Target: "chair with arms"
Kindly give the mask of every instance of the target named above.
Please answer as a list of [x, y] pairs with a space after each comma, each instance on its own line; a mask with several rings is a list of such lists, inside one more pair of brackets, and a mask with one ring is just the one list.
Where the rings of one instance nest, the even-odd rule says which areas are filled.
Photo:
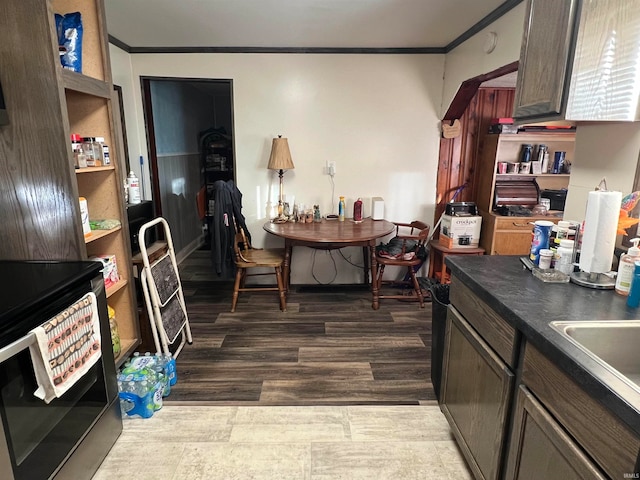
[[[414, 221], [410, 223], [393, 222], [396, 227], [395, 235], [387, 245], [381, 245], [376, 248], [376, 256], [377, 268], [375, 281], [379, 293], [378, 298], [383, 299], [390, 299], [418, 301], [421, 308], [424, 307], [424, 298], [428, 291], [422, 290], [415, 273], [426, 260], [426, 243], [429, 238], [430, 226], [420, 221]], [[386, 266], [402, 267], [406, 269], [406, 274], [403, 280], [382, 280]], [[382, 285], [407, 286], [412, 289], [412, 296], [400, 293], [392, 294], [382, 294]]]
[[[286, 297], [282, 271], [285, 255], [284, 249], [262, 249], [252, 248], [242, 228], [237, 228], [234, 244], [236, 273], [234, 287], [231, 312], [235, 312], [238, 298], [240, 292], [253, 291], [275, 291], [279, 292], [280, 309], [286, 312]], [[275, 274], [277, 285], [276, 287], [268, 286], [256, 286], [246, 287], [245, 282], [247, 277], [252, 276], [272, 275]], [[258, 267], [267, 268], [273, 268], [274, 272], [248, 273], [249, 269]]]

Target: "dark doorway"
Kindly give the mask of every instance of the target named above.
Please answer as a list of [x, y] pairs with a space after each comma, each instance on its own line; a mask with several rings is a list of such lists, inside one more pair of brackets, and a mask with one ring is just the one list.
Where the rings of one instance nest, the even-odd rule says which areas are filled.
[[155, 214], [168, 220], [176, 253], [179, 260], [207, 243], [207, 217], [208, 205], [207, 184], [215, 180], [235, 180], [235, 165], [233, 121], [232, 79], [210, 79], [142, 77], [143, 105], [149, 155], [148, 166], [140, 165], [144, 173], [148, 167]]

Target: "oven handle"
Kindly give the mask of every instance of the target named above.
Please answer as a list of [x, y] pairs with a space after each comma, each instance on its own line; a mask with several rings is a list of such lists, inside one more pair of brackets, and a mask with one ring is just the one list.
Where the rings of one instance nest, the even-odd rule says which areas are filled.
[[25, 349], [31, 345], [31, 344], [36, 342], [36, 337], [34, 333], [31, 333], [26, 336], [19, 339], [1, 349], [0, 350], [0, 363], [2, 363], [14, 356], [21, 351]]

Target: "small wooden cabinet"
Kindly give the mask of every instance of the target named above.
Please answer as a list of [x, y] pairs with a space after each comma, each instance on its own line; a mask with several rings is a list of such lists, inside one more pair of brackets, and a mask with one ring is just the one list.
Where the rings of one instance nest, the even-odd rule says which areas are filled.
[[488, 134], [484, 138], [478, 165], [479, 170], [476, 202], [483, 220], [480, 241], [480, 246], [490, 255], [525, 255], [530, 251], [532, 226], [530, 222], [543, 219], [555, 222], [562, 218], [557, 216], [537, 217], [514, 217], [497, 215], [494, 211], [495, 182], [502, 180], [525, 180], [534, 178], [541, 190], [545, 189], [556, 190], [568, 188], [570, 174], [500, 174], [497, 167], [499, 162], [518, 162], [522, 144], [547, 145], [551, 163], [556, 151], [566, 151], [565, 160], [570, 164], [574, 163], [575, 132], [552, 133]]

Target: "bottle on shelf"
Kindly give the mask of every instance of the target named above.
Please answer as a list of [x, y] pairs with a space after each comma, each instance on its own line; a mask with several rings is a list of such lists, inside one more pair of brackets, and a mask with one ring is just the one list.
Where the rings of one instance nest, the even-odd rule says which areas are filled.
[[638, 242], [640, 242], [640, 238], [635, 238], [631, 240], [632, 245], [628, 250], [626, 254], [622, 254], [620, 258], [616, 280], [615, 289], [616, 293], [624, 296], [629, 295], [629, 293], [633, 277], [635, 266], [635, 262], [640, 260], [640, 248], [638, 248]]
[[87, 163], [86, 156], [83, 151], [82, 144], [82, 137], [78, 134], [71, 134], [71, 142], [72, 150], [74, 158], [74, 163], [77, 168], [83, 168], [87, 167]]
[[344, 221], [345, 219], [345, 203], [344, 196], [340, 196], [339, 198], [338, 213], [338, 220], [340, 221]]
[[130, 204], [141, 204], [141, 196], [139, 180], [133, 171], [130, 172], [127, 178], [128, 202]]

